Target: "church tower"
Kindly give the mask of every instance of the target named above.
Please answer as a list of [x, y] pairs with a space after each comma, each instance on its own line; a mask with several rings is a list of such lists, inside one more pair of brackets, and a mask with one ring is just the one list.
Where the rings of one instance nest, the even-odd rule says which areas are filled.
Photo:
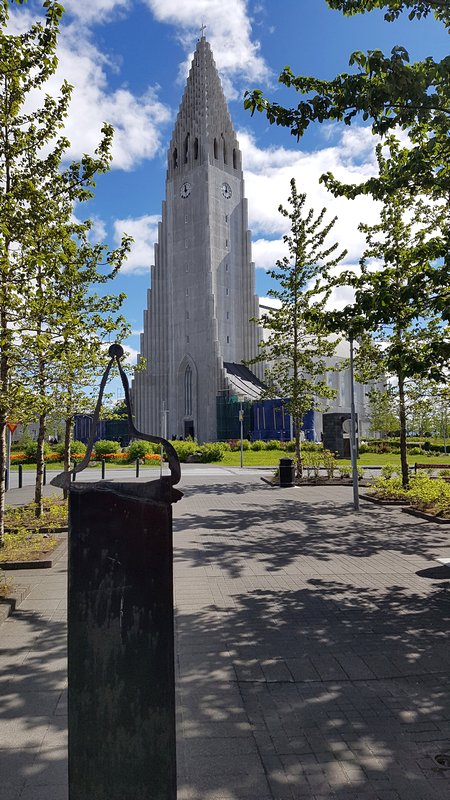
[[[162, 413], [167, 412], [167, 436], [194, 436], [201, 442], [217, 439], [217, 397], [229, 394], [245, 399], [252, 394], [252, 373], [239, 365], [257, 354], [262, 329], [250, 319], [259, 316], [258, 298], [255, 293], [255, 269], [251, 259], [251, 245], [240, 150], [209, 44], [203, 35], [197, 45], [169, 148], [165, 199], [155, 249], [155, 264], [151, 268], [151, 283], [141, 339], [141, 355], [146, 361], [146, 370], [134, 373], [133, 394], [137, 427], [146, 432], [160, 433]], [[240, 371], [242, 380], [236, 384], [236, 374]]]

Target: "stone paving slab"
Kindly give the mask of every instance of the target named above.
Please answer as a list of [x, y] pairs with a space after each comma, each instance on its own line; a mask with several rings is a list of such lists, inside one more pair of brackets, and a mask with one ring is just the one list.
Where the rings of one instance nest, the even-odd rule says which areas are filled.
[[[450, 583], [447, 572], [432, 570], [436, 558], [450, 556], [450, 532], [430, 523], [367, 504], [359, 516], [351, 510], [351, 488], [306, 487], [280, 490], [267, 487], [253, 475], [189, 476], [184, 478], [185, 499], [174, 508], [179, 800], [446, 800], [450, 795], [450, 771], [439, 771], [431, 756], [450, 749], [449, 655]], [[29, 595], [17, 612], [0, 627], [0, 800], [67, 800], [65, 640], [65, 601], [66, 563], [63, 555], [53, 569], [33, 572]]]
[[[434, 564], [436, 556], [450, 553], [450, 536], [433, 524], [407, 521], [400, 511], [364, 505], [362, 515], [352, 512], [350, 490], [313, 487], [278, 491], [253, 484], [235, 486], [210, 486], [206, 494], [197, 486], [187, 487], [185, 499], [175, 510], [175, 573], [179, 703], [181, 724], [180, 800], [246, 799], [362, 800], [372, 798], [383, 800], [443, 799], [450, 797], [450, 773], [437, 770], [431, 756], [450, 747], [449, 653], [450, 580], [430, 580], [416, 574]], [[250, 783], [234, 780], [240, 772], [233, 754], [240, 751], [242, 765], [247, 761]], [[210, 781], [205, 778], [209, 763]]]

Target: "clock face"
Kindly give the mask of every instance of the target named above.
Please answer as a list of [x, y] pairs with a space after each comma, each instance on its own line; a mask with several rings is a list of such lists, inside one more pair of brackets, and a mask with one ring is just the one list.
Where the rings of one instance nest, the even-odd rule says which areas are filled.
[[191, 191], [191, 185], [189, 182], [185, 182], [181, 187], [180, 191], [180, 195], [182, 198], [186, 198], [190, 195]]
[[221, 189], [223, 196], [227, 199], [229, 199], [232, 195], [232, 190], [229, 184], [225, 182], [224, 184], [223, 182]]

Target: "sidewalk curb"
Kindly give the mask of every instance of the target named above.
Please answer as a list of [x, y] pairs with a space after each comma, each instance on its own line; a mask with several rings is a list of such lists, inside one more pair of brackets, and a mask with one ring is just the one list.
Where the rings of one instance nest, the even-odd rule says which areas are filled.
[[30, 592], [30, 586], [24, 586], [14, 591], [14, 592], [10, 597], [4, 598], [0, 598], [0, 625], [11, 615]]

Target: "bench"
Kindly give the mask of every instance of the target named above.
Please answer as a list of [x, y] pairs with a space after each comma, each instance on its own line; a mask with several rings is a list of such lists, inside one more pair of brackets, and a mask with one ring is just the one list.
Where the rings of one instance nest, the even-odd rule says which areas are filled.
[[425, 463], [414, 463], [414, 473], [416, 474], [419, 469], [434, 469], [438, 470], [443, 469], [450, 469], [450, 459], [449, 462], [445, 464]]

